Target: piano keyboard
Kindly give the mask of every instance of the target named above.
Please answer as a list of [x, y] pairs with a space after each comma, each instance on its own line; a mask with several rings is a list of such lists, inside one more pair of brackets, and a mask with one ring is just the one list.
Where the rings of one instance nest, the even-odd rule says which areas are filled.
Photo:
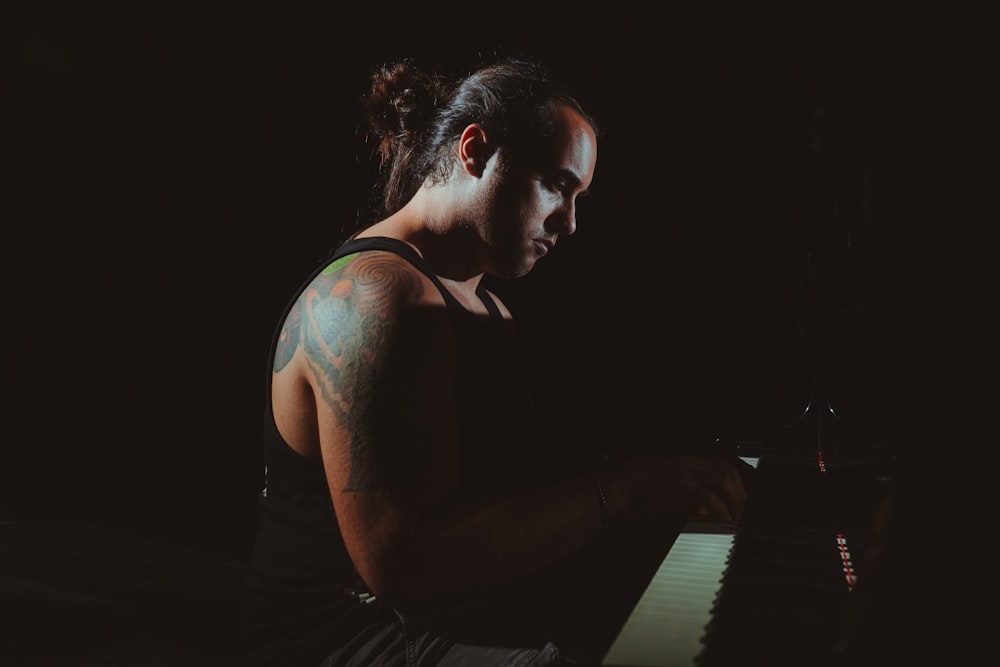
[[712, 606], [733, 540], [733, 534], [684, 532], [679, 535], [602, 662], [605, 667], [655, 667], [692, 666], [702, 647], [701, 638], [710, 619]]
[[843, 459], [833, 466], [820, 453], [818, 458], [769, 454], [763, 462], [756, 458], [743, 459], [757, 468], [752, 495], [739, 525], [692, 519], [686, 524], [604, 656], [601, 667], [727, 667], [765, 664], [775, 667], [828, 664], [842, 638], [841, 615], [858, 578], [851, 553], [865, 550], [877, 488], [877, 469], [865, 462], [857, 465]]
[[[684, 527], [627, 620], [602, 662], [603, 667], [692, 667], [703, 647], [701, 639], [710, 620], [712, 609], [735, 535], [735, 524], [708, 520], [692, 519]], [[755, 467], [759, 459], [746, 457], [744, 461]]]

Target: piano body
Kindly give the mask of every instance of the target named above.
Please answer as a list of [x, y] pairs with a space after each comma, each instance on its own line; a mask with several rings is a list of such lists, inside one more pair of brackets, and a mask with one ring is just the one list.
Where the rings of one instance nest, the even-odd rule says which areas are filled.
[[[722, 526], [690, 521], [678, 536], [603, 657], [603, 667], [722, 667], [794, 665], [798, 667], [952, 666], [994, 662], [1000, 579], [993, 528], [1000, 513], [995, 473], [1000, 467], [1000, 400], [996, 328], [984, 314], [995, 313], [997, 275], [982, 268], [995, 265], [971, 257], [995, 257], [995, 247], [972, 233], [913, 234], [913, 218], [898, 215], [901, 226], [872, 230], [873, 167], [842, 160], [849, 152], [827, 150], [827, 138], [848, 135], [825, 131], [830, 119], [835, 130], [840, 119], [820, 106], [813, 111], [805, 175], [805, 245], [800, 264], [801, 324], [816, 364], [808, 407], [798, 419], [781, 428], [728, 433], [717, 444], [758, 462], [745, 513], [738, 525]], [[835, 414], [827, 399], [826, 373], [852, 342], [845, 334], [870, 333], [875, 326], [886, 326], [879, 336], [901, 354], [886, 411], [896, 432], [890, 436], [855, 430]], [[873, 276], [882, 283], [885, 312], [872, 320], [871, 277], [876, 237], [907, 248], [912, 258]], [[963, 217], [949, 212], [947, 226]], [[881, 256], [894, 262], [901, 252]]]
[[869, 544], [875, 511], [885, 496], [893, 458], [879, 436], [854, 430], [830, 410], [807, 411], [800, 418], [782, 429], [735, 432], [722, 437], [719, 442], [755, 468], [743, 517], [736, 524], [691, 518], [680, 532], [603, 659], [602, 667], [721, 667], [789, 665], [816, 667], [835, 664], [843, 651], [856, 584], [864, 575], [864, 556]]

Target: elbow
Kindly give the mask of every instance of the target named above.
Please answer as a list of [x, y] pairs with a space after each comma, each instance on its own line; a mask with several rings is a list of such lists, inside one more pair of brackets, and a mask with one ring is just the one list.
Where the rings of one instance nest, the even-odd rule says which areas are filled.
[[396, 607], [402, 597], [400, 590], [405, 590], [391, 569], [372, 564], [358, 564], [357, 570], [372, 596]]
[[416, 536], [410, 531], [392, 534], [367, 532], [353, 533], [349, 531], [345, 535], [345, 543], [356, 571], [373, 595], [381, 601], [400, 608], [430, 604], [463, 590], [468, 579], [469, 564], [462, 556], [465, 550], [455, 548], [454, 541], [442, 538], [440, 531], [427, 531], [422, 535]]
[[415, 588], [405, 566], [396, 559], [383, 556], [355, 559], [355, 566], [358, 573], [372, 595], [379, 600], [396, 607], [403, 607], [416, 603]]
[[401, 609], [420, 605], [435, 601], [439, 596], [440, 589], [436, 582], [440, 577], [433, 574], [429, 569], [420, 565], [419, 559], [396, 554], [357, 560], [356, 569], [372, 595], [381, 601]]
[[372, 595], [381, 601], [395, 605], [398, 600], [402, 598], [406, 587], [405, 559], [400, 555], [398, 546], [394, 547], [389, 539], [374, 539], [375, 535], [370, 531], [361, 531], [358, 535], [344, 529], [345, 545], [352, 563], [356, 572]]

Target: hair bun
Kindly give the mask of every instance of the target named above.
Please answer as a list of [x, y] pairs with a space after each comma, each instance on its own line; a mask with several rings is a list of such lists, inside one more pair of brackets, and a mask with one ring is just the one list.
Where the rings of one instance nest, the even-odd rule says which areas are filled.
[[407, 58], [392, 64], [379, 67], [372, 76], [372, 86], [370, 92], [362, 98], [362, 105], [367, 114], [370, 128], [382, 140], [377, 151], [385, 161], [399, 143], [412, 144], [432, 117], [445, 93], [445, 84], [440, 77], [423, 71]]

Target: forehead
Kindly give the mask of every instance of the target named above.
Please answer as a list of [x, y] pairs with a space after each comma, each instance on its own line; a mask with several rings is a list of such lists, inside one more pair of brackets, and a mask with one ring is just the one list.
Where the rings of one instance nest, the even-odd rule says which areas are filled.
[[542, 161], [538, 166], [543, 169], [570, 171], [586, 187], [592, 179], [597, 157], [597, 140], [595, 130], [584, 117], [574, 109], [566, 105], [560, 105], [555, 114], [558, 124], [557, 130], [552, 140], [538, 147], [537, 157]]
[[588, 184], [593, 175], [597, 158], [597, 137], [594, 129], [586, 119], [577, 111], [569, 107], [562, 107], [562, 114], [565, 119], [564, 126], [565, 139], [564, 146], [564, 158], [570, 162], [574, 171], [578, 171], [582, 181]]

